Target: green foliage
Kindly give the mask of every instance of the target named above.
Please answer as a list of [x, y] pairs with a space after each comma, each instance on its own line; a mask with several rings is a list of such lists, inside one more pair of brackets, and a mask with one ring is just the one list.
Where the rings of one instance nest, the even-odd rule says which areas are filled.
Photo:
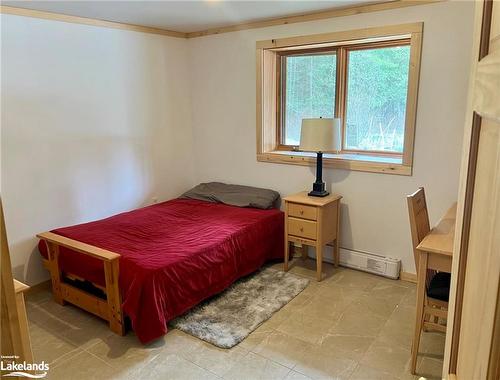
[[[402, 46], [373, 49], [357, 50], [349, 51], [347, 87], [346, 138], [345, 144], [348, 149], [396, 151], [401, 153], [403, 149], [406, 101], [408, 82], [409, 58], [410, 46]], [[335, 104], [336, 66], [336, 56], [332, 54], [324, 55], [294, 56], [286, 58], [287, 71], [286, 80], [286, 110], [285, 115], [286, 143], [290, 145], [298, 145], [300, 138], [301, 119], [311, 117], [333, 117]]]
[[406, 102], [408, 82], [409, 56], [409, 46], [350, 51], [347, 84], [346, 145], [348, 149], [396, 151], [401, 153], [403, 149]]
[[301, 122], [303, 118], [334, 117], [335, 99], [336, 73], [336, 54], [329, 54], [327, 55], [293, 56], [286, 58], [287, 71], [286, 78], [286, 108], [285, 119], [286, 143], [289, 145], [299, 145], [300, 135]]

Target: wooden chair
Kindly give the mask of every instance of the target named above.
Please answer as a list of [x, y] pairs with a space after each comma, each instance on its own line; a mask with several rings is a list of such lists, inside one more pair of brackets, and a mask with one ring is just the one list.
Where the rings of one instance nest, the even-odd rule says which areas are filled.
[[[412, 346], [411, 372], [414, 374], [416, 369], [416, 364], [421, 334], [422, 330], [427, 331], [432, 330], [446, 333], [446, 324], [440, 324], [440, 319], [446, 323], [450, 282], [450, 274], [436, 271], [431, 269], [427, 269], [425, 284], [426, 289], [423, 308], [423, 318], [417, 315], [416, 322], [414, 340]], [[424, 189], [421, 187], [414, 193], [407, 196], [407, 200], [415, 264], [418, 272], [420, 254], [416, 247], [430, 231], [430, 226]], [[417, 304], [417, 313], [419, 308]]]

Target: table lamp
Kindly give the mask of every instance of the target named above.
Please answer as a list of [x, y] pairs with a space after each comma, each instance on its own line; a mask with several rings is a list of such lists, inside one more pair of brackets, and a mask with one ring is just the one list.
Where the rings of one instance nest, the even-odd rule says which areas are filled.
[[313, 184], [313, 190], [307, 194], [310, 196], [324, 197], [330, 194], [325, 189], [325, 184], [322, 179], [322, 160], [323, 152], [328, 151], [340, 151], [340, 119], [324, 118], [308, 118], [302, 120], [300, 143], [299, 149], [302, 151], [314, 151], [317, 153], [316, 172], [316, 180]]

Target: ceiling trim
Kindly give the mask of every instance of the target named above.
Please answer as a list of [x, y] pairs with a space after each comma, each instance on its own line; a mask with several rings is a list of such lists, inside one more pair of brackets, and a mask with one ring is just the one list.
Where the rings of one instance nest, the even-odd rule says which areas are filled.
[[296, 23], [319, 20], [360, 14], [400, 8], [442, 2], [447, 0], [390, 0], [388, 1], [378, 2], [370, 4], [349, 6], [334, 8], [317, 12], [306, 13], [276, 18], [245, 23], [236, 24], [224, 27], [207, 29], [202, 31], [187, 33], [187, 38], [192, 38], [244, 30]]
[[305, 13], [288, 16], [231, 25], [225, 27], [213, 28], [201, 31], [187, 33], [164, 29], [109, 21], [50, 12], [7, 6], [0, 6], [0, 13], [58, 21], [102, 27], [140, 32], [145, 33], [162, 35], [180, 38], [192, 38], [258, 28], [326, 19], [380, 11], [436, 3], [445, 1], [447, 0], [390, 0], [369, 4], [334, 8], [317, 12]]
[[169, 30], [138, 25], [123, 23], [109, 21], [97, 19], [69, 15], [57, 13], [7, 6], [2, 5], [0, 8], [0, 13], [21, 16], [64, 22], [116, 29], [119, 29], [152, 34], [156, 34], [180, 38], [187, 38], [187, 33]]

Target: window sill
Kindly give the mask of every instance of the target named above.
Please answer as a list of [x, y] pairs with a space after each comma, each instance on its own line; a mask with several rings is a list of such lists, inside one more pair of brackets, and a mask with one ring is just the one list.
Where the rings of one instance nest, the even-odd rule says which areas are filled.
[[[323, 166], [333, 168], [348, 170], [378, 173], [412, 176], [412, 167], [402, 163], [402, 158], [394, 157], [354, 154], [330, 154], [324, 153], [323, 158]], [[283, 151], [273, 151], [264, 153], [257, 154], [257, 161], [264, 162], [287, 164], [310, 166], [316, 166], [316, 154], [309, 152]]]

